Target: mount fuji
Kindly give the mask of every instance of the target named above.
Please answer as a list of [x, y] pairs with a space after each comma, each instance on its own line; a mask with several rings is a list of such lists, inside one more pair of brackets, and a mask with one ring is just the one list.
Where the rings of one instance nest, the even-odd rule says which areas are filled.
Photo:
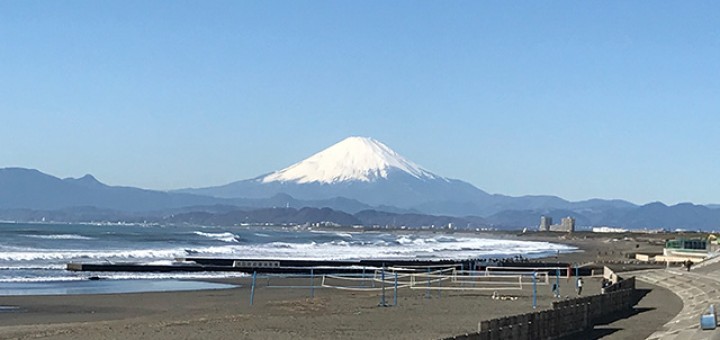
[[436, 175], [404, 157], [379, 141], [365, 137], [349, 137], [306, 159], [281, 170], [250, 179], [215, 187], [181, 190], [181, 192], [227, 198], [265, 198], [283, 193], [299, 199], [310, 200], [328, 199], [336, 197], [351, 198], [374, 206], [392, 206], [406, 209], [421, 206], [433, 206], [438, 205], [460, 207], [471, 205], [474, 211], [492, 200], [493, 196], [465, 182]]
[[489, 216], [506, 211], [525, 211], [537, 215], [538, 211], [565, 210], [582, 211], [589, 214], [603, 214], [609, 209], [635, 207], [631, 203], [619, 200], [595, 200], [571, 202], [555, 196], [528, 196], [514, 197], [488, 193], [466, 182], [437, 175], [409, 160], [379, 141], [365, 137], [349, 137], [306, 159], [284, 169], [249, 179], [214, 187], [178, 190], [177, 192], [224, 198], [264, 199], [285, 194], [301, 200], [326, 200], [339, 198], [352, 199], [385, 210], [392, 208], [429, 214], [460, 216]]
[[[716, 205], [703, 206], [686, 203], [670, 206], [657, 202], [639, 206], [623, 200], [592, 199], [573, 203], [555, 196], [526, 196], [514, 197], [488, 193], [460, 180], [445, 178], [422, 167], [397, 153], [384, 144], [371, 138], [350, 137], [300, 162], [278, 171], [216, 187], [178, 190], [169, 192], [105, 185], [91, 176], [61, 179], [33, 169], [13, 168], [0, 169], [0, 219], [31, 221], [46, 217], [60, 221], [145, 220], [188, 212], [193, 219], [218, 214], [226, 217], [222, 223], [234, 223], [241, 216], [262, 222], [283, 221], [305, 222], [333, 220], [340, 223], [393, 224], [423, 225], [452, 223], [460, 225], [475, 223], [515, 227], [536, 225], [540, 215], [556, 218], [574, 216], [579, 226], [604, 225], [639, 228], [671, 227], [676, 228], [717, 230], [720, 211]], [[264, 209], [279, 206], [289, 207], [282, 209]], [[192, 221], [180, 219], [176, 223]]]

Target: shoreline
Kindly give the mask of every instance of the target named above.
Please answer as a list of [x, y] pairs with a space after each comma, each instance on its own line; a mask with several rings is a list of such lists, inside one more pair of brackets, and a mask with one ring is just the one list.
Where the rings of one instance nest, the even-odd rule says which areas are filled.
[[[379, 291], [352, 291], [324, 288], [279, 288], [275, 286], [309, 286], [308, 279], [259, 278], [252, 307], [250, 304], [250, 277], [238, 278], [202, 280], [209, 282], [239, 284], [236, 288], [209, 290], [115, 294], [36, 296], [0, 296], [0, 305], [19, 309], [0, 313], [0, 338], [28, 339], [32, 338], [65, 339], [143, 338], [162, 339], [194, 338], [215, 339], [249, 339], [264, 338], [287, 339], [305, 338], [324, 339], [375, 339], [379, 338], [426, 339], [442, 338], [474, 331], [479, 321], [532, 311], [532, 288], [527, 284], [520, 290], [500, 291], [501, 295], [516, 297], [513, 301], [492, 300], [493, 291], [447, 291], [404, 288], [398, 291], [398, 306], [378, 307], [382, 297]], [[641, 248], [633, 241], [610, 241], [615, 238], [571, 238], [563, 240], [560, 235], [511, 235], [512, 239], [564, 243], [577, 246], [583, 251], [559, 254], [558, 261], [575, 262], [598, 259], [597, 249], [609, 250], [608, 258], [622, 259], [622, 254]], [[642, 320], [644, 326], [636, 329], [635, 322], [626, 323], [626, 329], [613, 331], [614, 335], [628, 338], [647, 337], [652, 324], [659, 327], [674, 316], [683, 305], [672, 299], [658, 298], [668, 292], [656, 287], [650, 287], [651, 309], [630, 317]], [[538, 309], [549, 308], [553, 298], [548, 286], [538, 286]], [[563, 296], [574, 296], [574, 280], [562, 278], [559, 284]], [[585, 294], [591, 294], [600, 284], [595, 279], [587, 278]], [[386, 303], [393, 304], [393, 289], [387, 287]]]

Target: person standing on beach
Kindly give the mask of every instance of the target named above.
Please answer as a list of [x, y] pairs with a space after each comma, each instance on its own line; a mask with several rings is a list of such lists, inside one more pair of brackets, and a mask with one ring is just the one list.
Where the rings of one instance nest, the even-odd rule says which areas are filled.
[[580, 276], [577, 281], [577, 294], [580, 295], [581, 295], [583, 286], [583, 280]]
[[605, 278], [603, 278], [601, 282], [601, 294], [605, 294], [605, 290], [607, 286], [608, 288], [609, 282], [610, 281]]

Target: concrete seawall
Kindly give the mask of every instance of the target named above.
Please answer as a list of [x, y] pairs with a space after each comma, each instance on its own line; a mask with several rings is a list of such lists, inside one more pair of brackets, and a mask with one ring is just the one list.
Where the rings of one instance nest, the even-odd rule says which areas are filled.
[[480, 322], [478, 332], [459, 335], [447, 338], [445, 340], [455, 339], [490, 340], [553, 339], [567, 337], [589, 331], [598, 323], [611, 316], [631, 309], [637, 302], [637, 296], [635, 288], [635, 277], [615, 283], [611, 292], [603, 294], [554, 302], [553, 309], [530, 313], [494, 319]]

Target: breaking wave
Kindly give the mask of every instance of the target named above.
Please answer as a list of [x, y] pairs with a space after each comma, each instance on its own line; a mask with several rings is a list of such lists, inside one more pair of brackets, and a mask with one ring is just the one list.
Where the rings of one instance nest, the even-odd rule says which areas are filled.
[[[469, 234], [395, 233], [331, 231], [315, 232], [286, 230], [266, 228], [260, 229], [183, 227], [125, 227], [121, 228], [89, 227], [75, 225], [61, 226], [34, 226], [21, 231], [0, 231], [0, 282], [17, 282], [46, 281], [56, 277], [66, 277], [70, 281], [77, 276], [64, 270], [68, 262], [111, 263], [129, 262], [167, 264], [175, 259], [191, 256], [196, 257], [277, 258], [327, 260], [394, 259], [432, 258], [453, 259], [510, 257], [521, 254], [527, 257], [549, 256], [558, 251], [566, 252], [575, 251], [574, 247], [546, 242], [489, 239]], [[150, 277], [146, 274], [130, 273], [113, 273], [105, 276], [115, 279]], [[169, 273], [157, 278], [198, 278], [196, 273]], [[212, 277], [227, 277], [228, 273], [219, 273]]]
[[[441, 243], [434, 237], [412, 237], [401, 235], [392, 240], [334, 240], [320, 243], [312, 241], [299, 243], [287, 242], [278, 242], [194, 247], [180, 246], [162, 249], [97, 249], [89, 250], [57, 249], [36, 249], [32, 248], [5, 250], [0, 253], [0, 261], [89, 261], [167, 260], [191, 255], [195, 256], [209, 255], [216, 256], [255, 257], [266, 258], [274, 257], [320, 259], [336, 259], [391, 258], [425, 256], [454, 259], [462, 259], [471, 257], [510, 256], [518, 254], [528, 255], [572, 251], [573, 247], [545, 242], [538, 242], [484, 239], [468, 237], [456, 237], [451, 240], [446, 237]], [[237, 243], [234, 234], [222, 235], [218, 233], [208, 237], [219, 239], [229, 243]]]
[[232, 233], [228, 232], [218, 233], [209, 233], [197, 231], [195, 231], [194, 234], [205, 237], [222, 241], [224, 242], [235, 243], [239, 242], [239, 241], [236, 235]]
[[54, 235], [22, 235], [22, 236], [30, 238], [42, 239], [63, 240], [91, 240], [95, 238], [80, 235], [70, 234], [56, 234]]
[[166, 273], [140, 273], [118, 272], [98, 272], [90, 274], [86, 273], [81, 274], [77, 273], [71, 276], [65, 275], [55, 275], [24, 277], [0, 277], [0, 282], [11, 283], [30, 283], [49, 282], [72, 281], [85, 281], [91, 276], [96, 276], [105, 280], [139, 280], [137, 279], [148, 280], [185, 279], [215, 279], [232, 278], [247, 277], [248, 274], [240, 272], [188, 272]]

